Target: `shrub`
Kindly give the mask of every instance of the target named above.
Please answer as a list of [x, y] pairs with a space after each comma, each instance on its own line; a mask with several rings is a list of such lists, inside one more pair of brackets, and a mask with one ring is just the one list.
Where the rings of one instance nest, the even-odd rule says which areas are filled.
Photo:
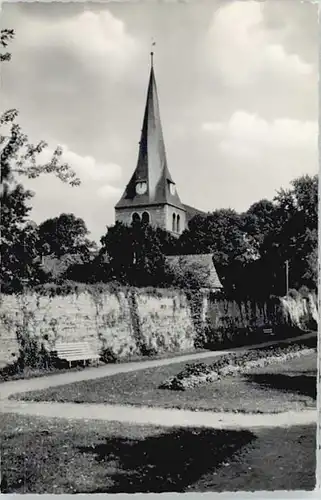
[[150, 346], [143, 344], [140, 347], [140, 351], [143, 356], [145, 356], [150, 357], [155, 356], [158, 354], [157, 349], [151, 346]]
[[311, 291], [306, 287], [308, 286], [303, 285], [301, 288], [300, 286], [299, 293], [302, 298], [307, 298], [311, 295]]
[[119, 359], [116, 353], [110, 348], [102, 348], [100, 354], [100, 358], [103, 362], [107, 364], [110, 363], [116, 363], [120, 360]]
[[298, 291], [295, 289], [291, 289], [288, 291], [288, 295], [290, 298], [297, 299], [298, 299], [300, 295]]
[[184, 390], [188, 387], [197, 385], [205, 380], [211, 380], [210, 375], [216, 376], [218, 379], [227, 370], [230, 368], [233, 374], [234, 368], [238, 371], [245, 369], [247, 364], [264, 359], [268, 360], [272, 357], [281, 357], [298, 353], [303, 349], [311, 348], [316, 349], [316, 343], [315, 339], [311, 339], [303, 343], [295, 343], [290, 345], [282, 344], [275, 346], [271, 346], [261, 349], [255, 349], [242, 353], [233, 353], [222, 356], [211, 364], [200, 363], [188, 364], [180, 373], [164, 382], [158, 387], [162, 389], [179, 390]]

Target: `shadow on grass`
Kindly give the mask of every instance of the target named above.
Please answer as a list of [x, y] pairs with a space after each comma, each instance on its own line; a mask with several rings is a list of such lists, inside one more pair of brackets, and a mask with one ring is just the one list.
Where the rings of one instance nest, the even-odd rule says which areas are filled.
[[[101, 486], [89, 493], [112, 493], [183, 492], [205, 474], [215, 470], [221, 463], [228, 459], [238, 450], [256, 438], [250, 431], [214, 431], [201, 429], [197, 430], [188, 430], [180, 429], [172, 432], [151, 437], [141, 441], [137, 441], [126, 439], [108, 439], [104, 444], [99, 444], [94, 447], [78, 447], [79, 451], [86, 454], [93, 453], [97, 461], [105, 463], [107, 469], [112, 463], [115, 473], [110, 473], [106, 478], [106, 486]], [[113, 485], [107, 486], [111, 480]]]
[[271, 388], [286, 392], [298, 393], [298, 394], [309, 397], [315, 400], [316, 398], [316, 374], [304, 374], [296, 375], [274, 374], [267, 373], [263, 374], [252, 374], [246, 376], [247, 381], [253, 383], [258, 384], [265, 388]]

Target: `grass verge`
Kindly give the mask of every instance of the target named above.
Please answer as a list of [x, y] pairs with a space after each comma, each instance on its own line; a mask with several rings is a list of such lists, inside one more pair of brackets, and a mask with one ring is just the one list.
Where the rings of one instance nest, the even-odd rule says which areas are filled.
[[294, 427], [289, 429], [266, 429], [253, 432], [245, 431], [167, 428], [121, 424], [116, 422], [91, 421], [89, 427], [88, 422], [38, 418], [8, 414], [2, 416], [1, 436], [2, 468], [2, 493], [57, 493], [110, 493], [215, 491], [295, 489], [312, 490], [315, 485], [315, 452], [316, 430], [315, 426]]
[[298, 410], [308, 407], [314, 407], [316, 395], [316, 372], [317, 362], [315, 354], [290, 360], [283, 364], [278, 363], [251, 371], [245, 376], [226, 377], [218, 381], [182, 391], [159, 389], [160, 382], [180, 372], [186, 363], [181, 363], [125, 373], [87, 381], [83, 381], [52, 388], [14, 395], [12, 399], [19, 399], [33, 401], [48, 401], [86, 403], [102, 403], [117, 404], [210, 411], [223, 411], [272, 413], [290, 410]]

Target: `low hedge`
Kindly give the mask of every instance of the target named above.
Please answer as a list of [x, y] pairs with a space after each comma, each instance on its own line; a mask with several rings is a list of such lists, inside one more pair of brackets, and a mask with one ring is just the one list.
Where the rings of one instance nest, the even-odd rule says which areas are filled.
[[289, 344], [282, 343], [275, 346], [254, 349], [243, 352], [226, 354], [221, 356], [211, 364], [199, 363], [188, 364], [182, 371], [175, 376], [163, 382], [159, 387], [161, 389], [180, 390], [184, 390], [201, 384], [215, 381], [226, 375], [232, 375], [246, 370], [253, 367], [257, 361], [257, 365], [263, 365], [299, 355], [305, 353], [316, 351], [316, 339], [314, 338], [304, 342]]

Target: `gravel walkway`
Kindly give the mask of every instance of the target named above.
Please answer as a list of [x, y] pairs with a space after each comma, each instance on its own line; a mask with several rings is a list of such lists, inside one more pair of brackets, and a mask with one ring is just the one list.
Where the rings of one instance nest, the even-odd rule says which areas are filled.
[[7, 413], [17, 413], [21, 415], [28, 415], [69, 419], [114, 421], [139, 424], [147, 424], [171, 427], [203, 427], [215, 429], [247, 429], [258, 427], [288, 427], [296, 425], [303, 425], [317, 423], [317, 410], [308, 410], [296, 412], [286, 412], [275, 414], [258, 414], [230, 413], [226, 412], [218, 413], [209, 412], [143, 407], [139, 407], [99, 404], [55, 403], [46, 403], [6, 401], [2, 405], [1, 411]]

